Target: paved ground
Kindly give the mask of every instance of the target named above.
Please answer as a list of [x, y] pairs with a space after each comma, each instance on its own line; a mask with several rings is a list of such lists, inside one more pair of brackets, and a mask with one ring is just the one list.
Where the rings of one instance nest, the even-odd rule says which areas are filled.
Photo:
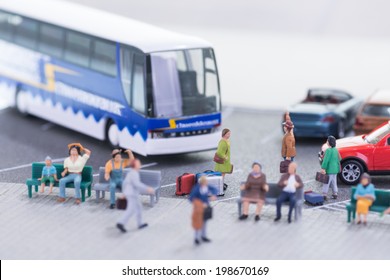
[[96, 202], [92, 197], [78, 207], [71, 198], [63, 204], [59, 204], [55, 201], [56, 195], [35, 195], [31, 200], [26, 197], [26, 188], [23, 184], [0, 183], [0, 223], [2, 227], [0, 234], [0, 259], [390, 259], [390, 217], [381, 218], [373, 214], [369, 216], [369, 224], [365, 226], [353, 224], [346, 224], [346, 211], [326, 211], [321, 208], [315, 210], [307, 209], [303, 211], [302, 221], [287, 224], [285, 215], [279, 223], [273, 222], [275, 207], [265, 206], [260, 222], [255, 223], [253, 214], [246, 222], [238, 221], [236, 205], [232, 203], [219, 202], [214, 205], [214, 218], [209, 224], [209, 236], [213, 242], [209, 244], [203, 244], [198, 247], [193, 246], [193, 233], [190, 225], [191, 205], [184, 199], [163, 198], [154, 208], [149, 208], [146, 197], [143, 198], [144, 206], [144, 218], [151, 226], [140, 231], [135, 229], [135, 223], [132, 219], [128, 226], [129, 232], [125, 234], [120, 233], [114, 226], [116, 221], [123, 213], [118, 210], [107, 210], [107, 201]]

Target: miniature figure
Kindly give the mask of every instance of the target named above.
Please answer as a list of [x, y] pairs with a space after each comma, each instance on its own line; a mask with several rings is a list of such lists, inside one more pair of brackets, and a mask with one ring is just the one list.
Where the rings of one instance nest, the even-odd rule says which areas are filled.
[[131, 163], [134, 159], [134, 156], [131, 150], [127, 150], [124, 152], [128, 154], [128, 159], [123, 159], [121, 153], [122, 149], [114, 149], [112, 152], [112, 159], [107, 161], [105, 168], [105, 174], [104, 176], [106, 181], [109, 181], [110, 185], [110, 209], [115, 209], [115, 196], [116, 188], [122, 189], [123, 177], [123, 168], [129, 167]]
[[[67, 183], [72, 182], [74, 183], [75, 190], [76, 204], [80, 204], [81, 202], [80, 198], [81, 198], [80, 186], [82, 177], [81, 175], [84, 167], [91, 154], [91, 151], [85, 148], [79, 143], [73, 143], [68, 145], [69, 153], [69, 157], [64, 160], [64, 170], [61, 174], [62, 177], [59, 181], [59, 185], [60, 191], [59, 198], [56, 200], [59, 202], [65, 202], [65, 187]], [[81, 156], [82, 151], [84, 154]]]
[[[215, 171], [223, 173], [222, 174], [223, 180], [225, 177], [225, 173], [231, 174], [233, 170], [233, 166], [230, 161], [230, 141], [229, 139], [231, 135], [231, 131], [229, 129], [225, 128], [222, 132], [222, 138], [219, 142], [217, 150], [214, 157], [214, 161], [216, 162], [215, 167]], [[224, 183], [224, 189], [225, 191], [228, 186], [228, 185]]]
[[41, 181], [41, 188], [40, 192], [43, 193], [44, 191], [45, 186], [46, 182], [50, 182], [49, 187], [50, 185], [49, 194], [53, 193], [52, 192], [55, 181], [58, 181], [57, 176], [57, 172], [56, 168], [52, 165], [52, 161], [51, 157], [47, 156], [45, 159], [45, 163], [46, 165], [44, 168], [43, 166], [41, 178], [39, 178], [37, 179]]
[[338, 196], [337, 175], [341, 170], [340, 165], [341, 157], [336, 147], [336, 140], [334, 136], [329, 136], [327, 140], [327, 145], [330, 147], [325, 150], [324, 156], [321, 167], [322, 168], [321, 173], [329, 175], [329, 180], [327, 184], [324, 183], [322, 193], [323, 191], [324, 200], [327, 200], [327, 195], [330, 185], [332, 185], [332, 190], [333, 192], [332, 197], [336, 200]]
[[357, 186], [356, 191], [354, 195], [354, 197], [357, 201], [356, 205], [357, 223], [357, 224], [361, 224], [361, 216], [363, 216], [363, 224], [366, 225], [367, 223], [367, 216], [369, 209], [373, 202], [376, 198], [375, 193], [375, 188], [373, 184], [371, 182], [371, 177], [366, 173], [364, 173], [361, 177], [360, 183]]
[[189, 200], [193, 203], [192, 225], [195, 231], [195, 245], [199, 245], [201, 240], [207, 243], [212, 241], [206, 236], [206, 226], [207, 218], [205, 214], [206, 211], [211, 211], [209, 200], [215, 201], [218, 190], [213, 187], [208, 185], [207, 176], [201, 176], [198, 182], [192, 190], [189, 196]]
[[282, 149], [281, 154], [284, 160], [289, 160], [294, 161], [295, 155], [296, 157], [295, 139], [293, 129], [294, 131], [294, 125], [292, 121], [288, 112], [286, 112], [285, 117], [285, 122], [283, 122], [283, 129], [285, 134], [284, 134], [282, 142]]
[[292, 210], [294, 209], [296, 201], [296, 189], [303, 187], [303, 183], [299, 175], [296, 173], [297, 169], [297, 165], [295, 162], [291, 162], [288, 168], [288, 173], [282, 175], [278, 183], [279, 187], [283, 188], [282, 192], [277, 199], [276, 205], [277, 207], [277, 214], [274, 220], [275, 222], [281, 220], [281, 207], [283, 202], [289, 201], [288, 223], [291, 223], [291, 218]]
[[247, 180], [245, 184], [240, 187], [244, 192], [242, 199], [243, 203], [243, 214], [239, 218], [240, 220], [244, 220], [248, 218], [249, 204], [251, 201], [257, 204], [255, 219], [255, 221], [260, 221], [260, 213], [265, 201], [265, 194], [269, 188], [266, 182], [266, 175], [262, 171], [262, 167], [260, 163], [254, 162], [252, 165], [252, 172], [248, 176]]
[[126, 176], [123, 182], [122, 187], [123, 198], [127, 198], [127, 206], [125, 212], [121, 218], [116, 225], [119, 230], [124, 233], [127, 231], [124, 226], [127, 224], [132, 215], [136, 213], [136, 217], [139, 230], [148, 226], [148, 223], [143, 223], [142, 218], [142, 207], [140, 199], [139, 201], [139, 196], [141, 192], [146, 192], [152, 194], [154, 193], [154, 189], [148, 186], [141, 182], [140, 177], [139, 171], [141, 167], [141, 163], [139, 159], [133, 159], [132, 167]]

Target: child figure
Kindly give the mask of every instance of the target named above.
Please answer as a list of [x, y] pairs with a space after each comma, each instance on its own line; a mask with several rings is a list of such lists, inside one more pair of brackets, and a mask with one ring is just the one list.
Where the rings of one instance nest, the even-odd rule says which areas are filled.
[[58, 181], [57, 176], [57, 172], [56, 168], [52, 165], [52, 160], [48, 155], [45, 160], [45, 162], [46, 166], [43, 168], [41, 178], [37, 179], [40, 180], [41, 180], [41, 191], [39, 192], [43, 193], [44, 191], [45, 184], [48, 180], [50, 183], [50, 187], [49, 194], [53, 193], [52, 192], [53, 186], [55, 181]]

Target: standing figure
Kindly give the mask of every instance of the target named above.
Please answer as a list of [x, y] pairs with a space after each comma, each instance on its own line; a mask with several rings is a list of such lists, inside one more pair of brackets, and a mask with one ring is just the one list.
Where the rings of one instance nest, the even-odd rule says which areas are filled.
[[110, 191], [110, 209], [115, 209], [115, 198], [116, 188], [122, 189], [123, 177], [123, 168], [129, 167], [131, 163], [134, 159], [134, 156], [131, 150], [124, 151], [128, 154], [128, 159], [123, 159], [121, 153], [121, 149], [114, 149], [112, 152], [112, 159], [107, 161], [105, 168], [105, 173], [104, 177], [106, 181], [109, 181]]
[[278, 184], [278, 185], [284, 189], [277, 199], [276, 205], [277, 207], [277, 212], [276, 217], [274, 220], [275, 222], [281, 220], [281, 211], [282, 203], [289, 201], [288, 223], [291, 223], [291, 217], [292, 211], [295, 207], [296, 201], [296, 189], [303, 187], [303, 183], [299, 175], [296, 174], [297, 164], [291, 161], [288, 168], [288, 173], [282, 175]]
[[243, 214], [239, 218], [240, 220], [244, 220], [248, 218], [249, 206], [250, 202], [255, 202], [257, 205], [255, 218], [255, 222], [260, 220], [260, 213], [265, 201], [265, 194], [268, 190], [268, 186], [266, 182], [266, 175], [262, 171], [261, 163], [255, 162], [252, 165], [252, 172], [248, 176], [247, 180], [245, 184], [241, 186], [241, 190], [245, 191], [242, 198], [243, 204]]
[[[59, 202], [65, 202], [65, 187], [67, 183], [72, 182], [74, 183], [76, 201], [76, 205], [81, 203], [81, 195], [80, 188], [82, 176], [81, 175], [84, 167], [91, 154], [91, 151], [85, 148], [81, 144], [75, 143], [77, 144], [72, 144], [68, 145], [69, 151], [69, 157], [65, 159], [64, 164], [64, 170], [61, 174], [62, 178], [60, 179], [59, 184], [60, 191], [59, 198], [56, 200]], [[84, 154], [81, 156], [82, 151]]]
[[45, 164], [47, 164], [43, 167], [42, 172], [41, 178], [37, 179], [40, 180], [41, 180], [41, 191], [39, 192], [43, 193], [44, 191], [45, 186], [46, 182], [50, 181], [50, 185], [49, 194], [53, 193], [52, 192], [55, 181], [58, 181], [57, 176], [57, 172], [56, 168], [52, 165], [52, 160], [48, 155], [45, 160]]
[[137, 223], [139, 229], [145, 228], [149, 224], [143, 223], [142, 216], [142, 206], [141, 202], [139, 198], [140, 193], [145, 193], [154, 194], [154, 189], [145, 185], [145, 184], [141, 182], [140, 177], [139, 171], [141, 167], [141, 162], [136, 158], [133, 162], [133, 166], [130, 170], [123, 182], [122, 188], [122, 192], [124, 196], [127, 200], [127, 205], [126, 209], [124, 213], [116, 225], [119, 230], [124, 233], [126, 232], [125, 226], [133, 215], [136, 214]]
[[369, 209], [373, 202], [376, 198], [375, 193], [375, 188], [373, 184], [371, 182], [371, 178], [367, 173], [363, 173], [362, 176], [358, 185], [355, 192], [354, 197], [357, 201], [356, 205], [357, 223], [358, 224], [362, 223], [361, 222], [361, 216], [363, 216], [363, 224], [366, 225], [367, 223], [367, 216]]
[[199, 178], [199, 181], [192, 190], [189, 196], [189, 200], [193, 203], [192, 225], [195, 231], [195, 245], [199, 245], [201, 240], [204, 242], [211, 242], [211, 240], [207, 237], [206, 232], [206, 221], [204, 217], [205, 208], [209, 207], [209, 200], [215, 200], [218, 191], [215, 187], [208, 186], [207, 176], [203, 176]]
[[295, 137], [293, 132], [294, 126], [293, 122], [292, 122], [289, 114], [288, 111], [285, 115], [285, 121], [283, 124], [284, 135], [282, 141], [282, 147], [281, 154], [283, 159], [285, 160], [289, 160], [294, 161], [295, 155], [296, 157]]
[[336, 140], [334, 136], [329, 136], [327, 140], [327, 145], [330, 147], [325, 150], [325, 152], [321, 167], [322, 169], [322, 173], [329, 175], [329, 180], [327, 184], [323, 183], [323, 192], [324, 200], [327, 200], [327, 195], [330, 185], [332, 185], [332, 193], [333, 191], [332, 197], [336, 200], [338, 196], [337, 175], [340, 171], [340, 163], [341, 157], [336, 147]]
[[[233, 166], [230, 161], [230, 140], [231, 132], [229, 129], [225, 128], [222, 132], [222, 138], [219, 142], [215, 157], [216, 156], [223, 161], [220, 163], [216, 162], [215, 167], [215, 171], [221, 172], [222, 173], [223, 181], [226, 173], [230, 174], [233, 170]], [[227, 186], [228, 185], [224, 183], [224, 190], [226, 190]]]

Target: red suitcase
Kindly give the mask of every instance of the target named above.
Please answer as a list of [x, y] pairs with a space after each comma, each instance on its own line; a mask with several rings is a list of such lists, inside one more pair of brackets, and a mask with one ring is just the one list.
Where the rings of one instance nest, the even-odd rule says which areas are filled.
[[176, 178], [176, 192], [175, 194], [179, 196], [186, 195], [190, 193], [192, 189], [195, 184], [195, 174], [188, 173], [184, 173], [184, 174]]

